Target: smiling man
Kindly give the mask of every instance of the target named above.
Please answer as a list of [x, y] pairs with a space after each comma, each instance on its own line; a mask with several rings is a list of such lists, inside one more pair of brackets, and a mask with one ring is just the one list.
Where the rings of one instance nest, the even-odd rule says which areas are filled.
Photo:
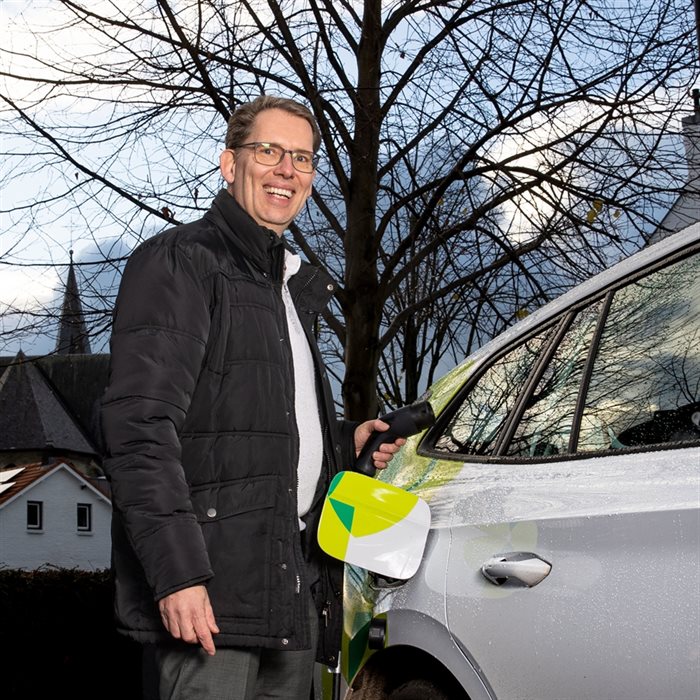
[[234, 121], [229, 127], [227, 135], [227, 148], [222, 154], [220, 160], [221, 173], [228, 184], [228, 190], [244, 210], [254, 218], [257, 223], [275, 231], [278, 235], [282, 235], [310, 195], [315, 172], [315, 130], [309, 120], [276, 107], [259, 112], [247, 134]]
[[[321, 135], [309, 109], [292, 100], [266, 95], [238, 108], [230, 118], [219, 169], [226, 184], [202, 219], [155, 235], [132, 253], [125, 269], [114, 312], [109, 385], [103, 400], [102, 421], [107, 454], [103, 466], [112, 486], [113, 512], [112, 531], [117, 623], [122, 632], [144, 643], [148, 659], [154, 659], [158, 688], [150, 697], [186, 700], [249, 700], [266, 698], [309, 699], [315, 659], [332, 666], [338, 661], [342, 564], [320, 552], [315, 533], [326, 487], [339, 469], [348, 469], [372, 432], [389, 428], [379, 419], [357, 424], [338, 419], [313, 331], [314, 322], [333, 294], [334, 280], [295, 255], [283, 234], [311, 193]], [[384, 468], [404, 439], [374, 452], [375, 467]]]

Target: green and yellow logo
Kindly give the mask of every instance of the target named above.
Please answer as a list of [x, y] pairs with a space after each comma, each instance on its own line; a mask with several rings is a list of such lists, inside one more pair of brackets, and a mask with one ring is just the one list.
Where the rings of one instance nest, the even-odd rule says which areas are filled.
[[430, 526], [430, 512], [427, 504], [416, 495], [392, 485], [354, 472], [344, 471], [336, 475], [331, 484], [321, 516], [318, 538], [319, 544], [324, 551], [334, 557], [377, 573], [397, 578], [410, 578], [416, 571], [420, 562], [426, 537]]

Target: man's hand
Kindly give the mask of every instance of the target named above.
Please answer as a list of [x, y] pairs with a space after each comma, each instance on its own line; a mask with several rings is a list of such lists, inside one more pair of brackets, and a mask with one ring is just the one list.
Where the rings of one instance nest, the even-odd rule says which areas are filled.
[[[355, 452], [357, 456], [373, 432], [376, 431], [382, 432], [388, 430], [390, 425], [378, 419], [374, 419], [360, 424], [356, 429], [354, 434]], [[392, 443], [385, 443], [379, 446], [379, 449], [373, 453], [372, 457], [374, 466], [379, 469], [385, 469], [394, 455], [406, 442], [406, 438], [398, 438]]]
[[158, 604], [164, 626], [173, 637], [194, 644], [199, 643], [207, 654], [215, 655], [215, 647], [212, 635], [218, 633], [219, 629], [216, 623], [206, 587], [202, 585], [197, 585], [180, 590], [161, 599]]

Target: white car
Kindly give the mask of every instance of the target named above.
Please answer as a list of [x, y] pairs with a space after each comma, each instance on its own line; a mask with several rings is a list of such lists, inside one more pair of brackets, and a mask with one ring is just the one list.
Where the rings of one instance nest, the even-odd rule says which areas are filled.
[[387, 579], [359, 567], [346, 566], [344, 637], [340, 686], [354, 700], [699, 700], [700, 692], [700, 224], [696, 224], [637, 253], [532, 314], [489, 343], [436, 383], [426, 395], [438, 420], [432, 428], [412, 438], [379, 478], [416, 493], [430, 505], [432, 523], [420, 568], [408, 581]]

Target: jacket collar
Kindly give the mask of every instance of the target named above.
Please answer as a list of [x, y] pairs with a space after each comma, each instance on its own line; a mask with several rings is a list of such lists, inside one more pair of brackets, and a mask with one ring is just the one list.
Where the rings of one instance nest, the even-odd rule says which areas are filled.
[[281, 279], [284, 259], [284, 247], [290, 248], [283, 238], [270, 229], [259, 225], [238, 203], [235, 199], [226, 189], [222, 189], [216, 196], [210, 209], [205, 216], [214, 222], [232, 244], [252, 263], [263, 272], [269, 274], [275, 279]]

